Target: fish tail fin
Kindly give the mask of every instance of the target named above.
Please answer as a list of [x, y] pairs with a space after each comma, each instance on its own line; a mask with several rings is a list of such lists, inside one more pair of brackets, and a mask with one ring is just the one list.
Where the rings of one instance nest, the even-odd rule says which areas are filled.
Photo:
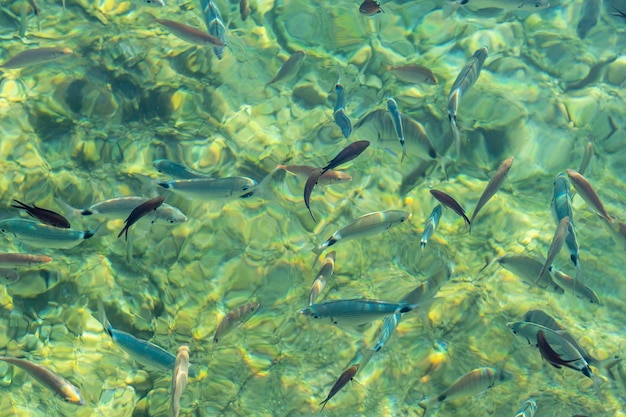
[[83, 239], [88, 239], [94, 236], [96, 236], [95, 235], [104, 223], [106, 223], [106, 221], [102, 221], [97, 227], [93, 229], [84, 231], [84, 234]]
[[401, 162], [400, 160], [401, 164], [407, 156], [408, 156], [405, 145], [403, 143], [402, 148]]
[[[77, 217], [81, 215], [89, 215], [93, 214], [91, 211], [78, 209], [70, 205], [61, 199], [57, 197], [53, 198], [57, 204], [62, 208], [63, 212], [63, 214], [67, 217]], [[87, 212], [87, 214], [83, 214], [83, 212]]]
[[106, 333], [108, 333], [112, 338], [112, 331], [113, 327], [112, 326], [108, 320], [104, 306], [101, 299], [97, 299], [98, 307], [98, 311], [99, 319], [103, 325], [103, 327]]
[[28, 209], [32, 207], [30, 207], [24, 203], [18, 200], [14, 199], [13, 200], [16, 204], [17, 202], [17, 205], [11, 204], [11, 207], [21, 209]]

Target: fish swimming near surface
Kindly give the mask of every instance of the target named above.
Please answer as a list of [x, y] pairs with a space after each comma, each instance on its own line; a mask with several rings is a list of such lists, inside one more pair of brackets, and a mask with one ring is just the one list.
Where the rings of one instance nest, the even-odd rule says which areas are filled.
[[201, 45], [212, 45], [222, 47], [225, 45], [223, 40], [206, 32], [179, 22], [166, 19], [160, 19], [152, 16], [153, 21], [165, 28], [178, 38], [192, 44]]
[[572, 196], [570, 190], [570, 183], [566, 175], [560, 172], [554, 180], [553, 191], [552, 209], [557, 223], [566, 216], [569, 217], [568, 233], [567, 233], [565, 242], [567, 245], [570, 252], [570, 257], [575, 266], [578, 267], [580, 273], [579, 252], [579, 247], [573, 222], [572, 203]]
[[[226, 45], [226, 29], [219, 9], [213, 0], [200, 0], [200, 4], [203, 11], [206, 26], [209, 34], [220, 40], [222, 44]], [[224, 54], [225, 46], [221, 46], [215, 45], [213, 51], [220, 61]]]
[[368, 16], [372, 16], [379, 13], [384, 13], [384, 10], [380, 7], [380, 3], [378, 1], [372, 0], [364, 0], [361, 5], [360, 4], [359, 11], [360, 13]]
[[331, 388], [331, 389], [325, 400], [324, 400], [319, 404], [322, 405], [321, 412], [325, 407], [325, 406], [329, 400], [337, 394], [348, 382], [352, 381], [359, 369], [360, 364], [354, 364], [346, 369], [339, 377]]
[[0, 356], [0, 360], [21, 368], [43, 385], [58, 395], [66, 402], [77, 405], [84, 405], [85, 403], [80, 393], [79, 389], [67, 380], [46, 367], [27, 360]]
[[332, 324], [345, 327], [356, 327], [373, 321], [378, 320], [390, 315], [400, 313], [405, 313], [412, 310], [417, 306], [402, 302], [399, 303], [366, 299], [343, 299], [326, 301], [321, 303], [311, 305], [301, 310], [301, 314], [308, 316], [314, 319], [329, 319]]
[[465, 211], [462, 207], [453, 197], [448, 194], [441, 191], [434, 189], [430, 190], [431, 195], [445, 206], [451, 209], [458, 215], [462, 217], [467, 225], [467, 226], [471, 226], [471, 223], [467, 216], [466, 217]]
[[332, 276], [334, 269], [336, 252], [331, 250], [326, 256], [322, 263], [322, 265], [313, 282], [311, 288], [309, 296], [309, 305], [314, 304], [318, 297], [321, 293], [325, 287], [328, 281]]
[[216, 330], [213, 340], [214, 345], [218, 343], [221, 339], [229, 333], [236, 327], [241, 325], [250, 318], [253, 314], [257, 312], [260, 306], [259, 302], [251, 302], [229, 311], [225, 317], [221, 321]]
[[0, 67], [6, 69], [15, 69], [44, 64], [69, 56], [73, 54], [72, 50], [67, 48], [55, 47], [43, 47], [24, 51], [23, 51], [15, 55], [1, 65]]
[[566, 274], [552, 267], [552, 277], [555, 283], [568, 292], [572, 293], [578, 297], [592, 304], [600, 305], [601, 303], [596, 293], [590, 288], [582, 282], [578, 281]]
[[512, 165], [514, 158], [510, 157], [501, 163], [496, 172], [488, 183], [479, 200], [469, 221], [473, 224], [475, 218], [484, 205], [495, 195], [502, 185]]
[[53, 261], [51, 257], [44, 255], [27, 254], [17, 253], [0, 253], [0, 267], [7, 268], [11, 268], [30, 267], [35, 265], [39, 265]]
[[442, 214], [442, 207], [439, 203], [432, 211], [427, 220], [420, 241], [420, 246], [423, 251], [427, 243], [430, 238], [434, 233], [439, 222]]
[[205, 178], [173, 180], [165, 182], [157, 182], [158, 185], [184, 197], [202, 200], [219, 200], [245, 197], [257, 183], [253, 179], [246, 177], [237, 177]]
[[12, 204], [11, 207], [24, 210], [32, 217], [37, 219], [44, 224], [56, 227], [63, 228], [70, 228], [70, 222], [62, 215], [50, 210], [38, 207], [32, 203], [30, 206], [20, 201], [14, 199], [13, 201], [17, 204]]
[[165, 200], [165, 196], [158, 196], [141, 203], [139, 206], [135, 207], [125, 221], [125, 225], [118, 235], [118, 238], [125, 234], [125, 239], [128, 240], [128, 231], [131, 226], [144, 216], [148, 215], [151, 211], [155, 211]]
[[401, 116], [396, 101], [390, 96], [387, 101], [387, 108], [389, 113], [395, 130], [399, 141], [402, 147], [401, 164], [407, 155], [403, 128]]
[[186, 344], [178, 348], [172, 376], [172, 389], [171, 408], [173, 417], [178, 417], [180, 413], [180, 399], [186, 387], [188, 378], [189, 366], [189, 348]]
[[62, 249], [69, 249], [78, 245], [84, 241], [93, 237], [101, 225], [92, 230], [80, 231], [80, 230], [60, 228], [43, 224], [32, 220], [16, 218], [0, 220], [0, 233], [11, 234], [20, 241], [34, 247], [40, 247]]
[[599, 197], [593, 187], [585, 177], [573, 169], [567, 169], [566, 173], [571, 182], [578, 193], [588, 205], [598, 212], [600, 216], [610, 223], [614, 222], [613, 217], [608, 213]]
[[285, 79], [289, 78], [297, 73], [304, 60], [306, 56], [305, 52], [302, 50], [298, 50], [291, 55], [280, 68], [276, 74], [265, 86], [268, 86], [281, 81]]
[[[496, 261], [505, 269], [520, 277], [523, 281], [530, 285], [534, 285], [536, 279], [542, 270], [543, 264], [539, 259], [525, 255], [506, 255], [501, 257]], [[539, 287], [547, 291], [562, 295], [565, 291], [552, 279], [552, 275], [549, 269], [536, 284]]]
[[[538, 330], [536, 336], [537, 342], [537, 346], [542, 357], [549, 363], [553, 366], [557, 368], [565, 367], [576, 370], [581, 370], [571, 363], [578, 361], [578, 358], [570, 359], [566, 360], [562, 358], [560, 354], [554, 351], [547, 340], [546, 335], [544, 330]], [[588, 377], [591, 372], [587, 366], [585, 371]]]
[[407, 83], [421, 84], [434, 85], [438, 85], [438, 80], [435, 74], [427, 67], [417, 64], [405, 64], [407, 65], [395, 66], [388, 66], [387, 70], [390, 71], [400, 80]]

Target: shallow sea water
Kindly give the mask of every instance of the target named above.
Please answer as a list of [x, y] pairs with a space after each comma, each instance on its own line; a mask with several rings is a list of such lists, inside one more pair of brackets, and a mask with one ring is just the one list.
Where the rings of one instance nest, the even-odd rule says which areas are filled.
[[[32, 247], [3, 235], [4, 252], [45, 253], [55, 260], [39, 269], [20, 271], [21, 280], [0, 290], [0, 353], [44, 364], [79, 386], [86, 405], [66, 404], [24, 372], [0, 361], [0, 416], [169, 416], [170, 374], [144, 368], [114, 343], [98, 322], [97, 299], [102, 300], [112, 325], [173, 352], [188, 343], [195, 372], [182, 398], [182, 416], [422, 416], [418, 400], [437, 395], [465, 372], [483, 366], [504, 367], [514, 378], [477, 396], [443, 403], [431, 416], [511, 416], [529, 396], [538, 401], [537, 417], [585, 415], [597, 417], [625, 415], [626, 369], [613, 381], [603, 376], [600, 401], [590, 380], [578, 372], [550, 367], [535, 349], [505, 327], [533, 308], [552, 314], [595, 358], [623, 357], [626, 311], [625, 242], [612, 236], [585, 202], [575, 195], [573, 205], [585, 282], [595, 290], [603, 305], [530, 287], [515, 275], [488, 261], [507, 254], [545, 256], [556, 227], [550, 209], [553, 179], [560, 171], [579, 167], [590, 134], [596, 139], [588, 177], [612, 215], [626, 220], [626, 115], [624, 107], [626, 20], [609, 14], [623, 3], [604, 1], [597, 25], [581, 40], [576, 31], [584, 1], [554, 1], [549, 9], [534, 11], [463, 8], [444, 18], [439, 1], [385, 2], [382, 13], [369, 17], [359, 14], [358, 2], [251, 1], [252, 15], [243, 23], [234, 2], [217, 0], [228, 29], [225, 57], [218, 61], [211, 48], [188, 45], [145, 17], [147, 12], [206, 30], [199, 2], [170, 1], [162, 9], [113, 0], [39, 1], [41, 30], [30, 12], [24, 37], [19, 37], [19, 14], [28, 1], [0, 2], [1, 61], [29, 47], [60, 46], [74, 50], [73, 56], [45, 65], [0, 73], [1, 219], [19, 216], [9, 206], [13, 198], [62, 212], [59, 201], [81, 208], [102, 200], [123, 195], [164, 196], [189, 217], [186, 223], [170, 225], [142, 221], [130, 229], [132, 248], [116, 237], [123, 220], [107, 221], [96, 236], [67, 251]], [[313, 249], [339, 228], [367, 212], [400, 208], [413, 214], [408, 222], [379, 235], [337, 244], [335, 274], [324, 293], [325, 299], [358, 298], [397, 300], [443, 267], [453, 270], [432, 304], [406, 316], [384, 347], [321, 412], [319, 404], [362, 347], [374, 347], [380, 322], [359, 330], [347, 330], [301, 316], [316, 272]], [[364, 126], [346, 140], [331, 120], [338, 70], [346, 93], [346, 111], [354, 123], [371, 110], [384, 109], [387, 96], [395, 97], [401, 112], [420, 122], [440, 156], [454, 153], [446, 111], [448, 91], [467, 59], [482, 45], [490, 50], [478, 81], [463, 98], [457, 116], [463, 139], [461, 158], [446, 164], [447, 179], [436, 160], [422, 176], [414, 171], [428, 156], [418, 143], [407, 138], [408, 158], [400, 164], [400, 145], [393, 134]], [[223, 201], [190, 200], [161, 189], [155, 182], [171, 179], [155, 171], [151, 162], [164, 157], [218, 177], [240, 175], [269, 180], [261, 197]], [[479, 214], [469, 235], [461, 219], [447, 209], [434, 236], [420, 255], [419, 241], [426, 219], [436, 203], [428, 191], [433, 187], [453, 194], [470, 214], [495, 168], [510, 155], [516, 158], [503, 187]], [[274, 170], [277, 163], [323, 165], [354, 139], [373, 142], [361, 156], [343, 167], [353, 181], [314, 189], [310, 205], [320, 222], [313, 223], [302, 200], [303, 180]], [[213, 333], [229, 309], [257, 300], [262, 307], [252, 318], [213, 347]], [[440, 81], [436, 86], [406, 84], [388, 72], [387, 66], [415, 62], [431, 68]], [[289, 55], [304, 49], [305, 61], [292, 79], [266, 86]], [[573, 276], [576, 272], [564, 248], [553, 264]], [[73, 228], [85, 230], [98, 226], [99, 219], [71, 217]]]

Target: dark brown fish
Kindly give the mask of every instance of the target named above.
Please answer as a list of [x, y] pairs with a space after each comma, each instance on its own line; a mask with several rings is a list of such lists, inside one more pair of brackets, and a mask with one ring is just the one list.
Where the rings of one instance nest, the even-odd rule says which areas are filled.
[[322, 174], [322, 169], [316, 168], [310, 175], [307, 179], [304, 190], [304, 201], [307, 208], [313, 220], [316, 222], [314, 215], [312, 213], [310, 206], [310, 196], [314, 187], [317, 183], [318, 180]]
[[127, 240], [129, 228], [140, 219], [151, 211], [155, 210], [162, 205], [165, 200], [165, 196], [159, 196], [148, 200], [138, 206], [133, 210], [125, 221], [125, 225], [118, 235], [118, 239], [123, 234], [125, 234], [125, 239]]
[[354, 159], [360, 155], [370, 144], [370, 142], [366, 140], [356, 141], [347, 146], [341, 151], [322, 169], [321, 174], [325, 173], [327, 171], [335, 168], [342, 164]]
[[322, 406], [322, 411], [328, 401], [342, 389], [347, 383], [353, 379], [359, 368], [359, 364], [355, 364], [346, 369], [339, 377], [334, 384], [325, 400], [320, 403]]
[[250, 14], [251, 10], [250, 9], [248, 0], [240, 0], [239, 6], [240, 14], [242, 21], [246, 20]]
[[554, 351], [547, 341], [545, 334], [543, 330], [539, 330], [536, 335], [537, 341], [537, 346], [542, 357], [549, 363], [556, 368], [560, 368], [564, 366], [578, 371], [579, 369], [571, 364], [579, 359], [567, 360], [563, 360], [558, 353]]
[[460, 216], [462, 217], [468, 226], [471, 226], [471, 221], [466, 217], [465, 211], [457, 201], [451, 196], [441, 191], [435, 189], [431, 189], [430, 192], [432, 196], [447, 207], [451, 209]]
[[291, 76], [297, 72], [302, 63], [306, 56], [304, 50], [300, 50], [293, 53], [284, 63], [281, 67], [278, 72], [267, 84], [267, 86], [286, 78]]
[[11, 207], [24, 210], [32, 217], [37, 219], [43, 223], [52, 226], [62, 228], [70, 228], [70, 224], [68, 220], [64, 217], [56, 212], [38, 207], [33, 204], [30, 206], [19, 201], [14, 199], [13, 201], [17, 203], [17, 205], [11, 205]]
[[359, 9], [360, 13], [361, 13], [368, 16], [372, 16], [379, 13], [383, 12], [384, 14], [384, 10], [380, 7], [380, 3], [374, 0], [364, 0], [362, 4], [360, 5]]

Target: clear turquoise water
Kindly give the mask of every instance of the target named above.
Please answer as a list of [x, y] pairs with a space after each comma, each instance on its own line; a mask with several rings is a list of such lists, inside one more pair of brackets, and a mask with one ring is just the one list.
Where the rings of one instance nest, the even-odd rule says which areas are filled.
[[[1, 11], [2, 61], [27, 47], [60, 46], [72, 49], [75, 55], [40, 67], [3, 71], [0, 86], [3, 219], [18, 215], [9, 205], [13, 197], [61, 212], [57, 199], [78, 208], [119, 195], [157, 195], [156, 179], [167, 180], [153, 168], [152, 161], [164, 157], [217, 176], [245, 175], [261, 181], [279, 163], [323, 165], [349, 142], [332, 122], [333, 89], [339, 68], [347, 99], [347, 112], [354, 122], [393, 95], [401, 111], [422, 123], [433, 145], [445, 156], [452, 140], [446, 112], [448, 91], [462, 66], [478, 47], [489, 46], [489, 54], [478, 81], [464, 97], [457, 116], [463, 137], [462, 157], [447, 166], [447, 180], [436, 165], [411, 188], [405, 184], [424, 152], [409, 141], [407, 161], [399, 162], [400, 147], [393, 135], [380, 142], [372, 129], [356, 130], [350, 140], [371, 139], [371, 148], [345, 168], [353, 182], [313, 190], [312, 208], [320, 222], [314, 225], [302, 201], [303, 180], [274, 173], [263, 198], [204, 202], [167, 194], [167, 202], [180, 208], [190, 220], [174, 226], [145, 222], [131, 228], [132, 250], [116, 237], [123, 221], [108, 221], [101, 234], [70, 250], [35, 249], [4, 236], [5, 251], [44, 253], [55, 258], [44, 270], [22, 271], [20, 282], [0, 288], [0, 352], [46, 365], [78, 385], [87, 404], [79, 407], [64, 403], [23, 372], [0, 363], [0, 416], [169, 416], [170, 375], [146, 370], [110, 340], [97, 319], [96, 300], [102, 299], [114, 326], [175, 352], [180, 344], [189, 344], [197, 378], [191, 380], [182, 400], [184, 416], [319, 416], [319, 403], [362, 346], [374, 346], [378, 324], [361, 331], [348, 331], [301, 317], [314, 276], [312, 249], [352, 219], [374, 210], [403, 209], [413, 213], [409, 222], [382, 234], [338, 245], [335, 274], [325, 294], [328, 299], [366, 297], [396, 301], [438, 269], [449, 264], [454, 272], [428, 311], [407, 315], [387, 344], [325, 408], [324, 416], [421, 416], [417, 400], [440, 393], [459, 376], [480, 366], [504, 367], [514, 378], [478, 396], [442, 404], [435, 415], [511, 416], [529, 395], [538, 400], [538, 416], [623, 416], [624, 377], [601, 384], [602, 400], [597, 399], [591, 381], [577, 372], [550, 368], [535, 349], [505, 327], [531, 309], [542, 309], [553, 316], [597, 358], [621, 355], [624, 331], [624, 250], [580, 197], [573, 199], [584, 281], [597, 293], [603, 305], [595, 306], [571, 296], [541, 292], [495, 264], [481, 271], [486, 259], [509, 254], [545, 255], [555, 229], [550, 210], [553, 177], [568, 168], [578, 169], [590, 133], [595, 137], [595, 152], [586, 174], [612, 215], [623, 219], [626, 169], [623, 101], [626, 59], [622, 56], [626, 21], [608, 14], [621, 3], [604, 2], [598, 23], [582, 41], [576, 33], [583, 1], [564, 1], [534, 13], [462, 8], [450, 17], [442, 17], [440, 2], [384, 3], [382, 13], [370, 18], [359, 14], [357, 2], [253, 2], [251, 18], [242, 23], [235, 3], [217, 2], [228, 27], [226, 56], [218, 61], [210, 48], [186, 44], [142, 15], [145, 11], [205, 29], [198, 2], [172, 3], [159, 9], [126, 2], [67, 1], [65, 11], [60, 2], [41, 2], [41, 31], [31, 16], [24, 39], [18, 37], [21, 2], [3, 2]], [[435, 188], [450, 192], [470, 213], [500, 161], [515, 156], [508, 180], [477, 218], [471, 236], [451, 210], [445, 212], [436, 234], [420, 257], [419, 240], [427, 216], [436, 203], [427, 190]], [[213, 332], [227, 311], [252, 300], [260, 302], [262, 310], [213, 349]], [[397, 80], [386, 68], [410, 62], [429, 66], [440, 80], [437, 86], [410, 85]], [[274, 86], [265, 85], [295, 50], [304, 50], [307, 56], [296, 76]], [[89, 229], [99, 225], [96, 219], [71, 218], [74, 228]], [[554, 265], [571, 274], [576, 273], [563, 250]], [[438, 341], [448, 345], [445, 354], [433, 349]]]

